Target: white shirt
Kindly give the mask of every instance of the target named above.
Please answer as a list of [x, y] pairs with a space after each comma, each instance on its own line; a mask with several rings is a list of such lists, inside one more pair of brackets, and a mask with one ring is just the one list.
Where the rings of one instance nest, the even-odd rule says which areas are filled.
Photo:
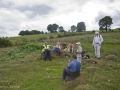
[[[77, 49], [77, 53], [82, 53], [82, 47], [80, 45]], [[81, 54], [77, 54], [77, 57], [81, 57]]]
[[95, 37], [94, 35], [93, 44], [101, 44], [103, 41], [103, 39], [101, 35], [96, 35]]

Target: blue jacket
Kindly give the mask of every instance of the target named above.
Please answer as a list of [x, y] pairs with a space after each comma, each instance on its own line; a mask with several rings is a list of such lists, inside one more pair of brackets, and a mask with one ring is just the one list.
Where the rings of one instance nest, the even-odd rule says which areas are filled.
[[68, 64], [68, 67], [71, 73], [72, 72], [79, 72], [80, 70], [81, 65], [79, 61], [76, 59], [72, 61]]

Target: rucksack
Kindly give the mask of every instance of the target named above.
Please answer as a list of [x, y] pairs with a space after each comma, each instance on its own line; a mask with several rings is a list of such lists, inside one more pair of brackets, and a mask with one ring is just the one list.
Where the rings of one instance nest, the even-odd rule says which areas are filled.
[[[99, 35], [100, 40], [101, 42], [101, 35]], [[96, 37], [95, 35], [94, 37]]]

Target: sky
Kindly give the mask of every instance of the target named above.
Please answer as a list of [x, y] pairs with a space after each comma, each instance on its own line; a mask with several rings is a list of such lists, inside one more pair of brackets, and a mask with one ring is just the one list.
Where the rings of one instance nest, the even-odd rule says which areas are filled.
[[99, 20], [106, 16], [110, 16], [113, 20], [113, 24], [112, 24], [111, 28], [119, 28], [120, 26], [120, 0], [0, 0], [0, 37], [11, 37], [18, 36], [19, 32], [23, 30], [29, 30], [29, 31], [33, 30], [37, 30], [47, 32], [47, 27], [49, 24], [53, 24], [55, 23], [59, 25], [59, 26], [63, 26], [63, 28], [67, 31], [69, 30], [72, 25], [78, 26], [77, 25], [77, 23], [80, 22], [84, 22], [86, 26], [86, 30], [88, 31], [91, 30], [99, 30], [99, 26], [98, 24]]

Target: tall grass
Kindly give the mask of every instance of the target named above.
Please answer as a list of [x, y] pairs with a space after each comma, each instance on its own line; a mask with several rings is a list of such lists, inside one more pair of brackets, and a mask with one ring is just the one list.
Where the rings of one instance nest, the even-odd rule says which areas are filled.
[[[61, 58], [55, 59], [51, 62], [48, 60], [44, 62], [43, 61], [38, 59], [39, 56], [41, 52], [41, 45], [44, 43], [41, 41], [33, 42], [29, 41], [34, 38], [37, 39], [42, 37], [42, 36], [37, 35], [31, 36], [26, 36], [13, 38], [9, 38], [9, 40], [13, 41], [21, 40], [21, 38], [23, 38], [28, 41], [18, 46], [16, 46], [5, 48], [0, 48], [0, 90], [51, 90], [119, 90], [120, 86], [120, 77], [119, 79], [120, 74], [119, 69], [120, 71], [120, 36], [119, 38], [120, 33], [119, 31], [115, 31], [113, 32], [100, 32], [104, 39], [104, 41], [101, 47], [101, 60], [94, 58], [94, 50], [92, 46], [92, 40], [94, 36], [95, 35], [91, 32], [85, 32], [80, 35], [67, 37], [55, 38], [58, 36], [55, 34], [44, 34], [43, 37], [50, 37], [49, 36], [53, 35], [54, 37], [52, 41], [48, 41], [48, 44], [52, 44], [50, 45], [55, 46], [57, 41], [62, 42], [66, 42], [68, 45], [71, 40], [73, 42], [75, 46], [75, 51], [77, 47], [76, 47], [75, 43], [79, 41], [80, 41], [83, 48], [90, 55], [90, 59], [83, 59], [82, 63], [81, 72], [81, 76], [82, 76], [80, 80], [83, 78], [84, 83], [79, 83], [79, 85], [76, 81], [75, 84], [71, 83], [70, 84], [62, 81], [62, 72], [63, 68], [65, 68], [69, 59], [71, 59], [71, 57]], [[105, 57], [109, 55], [115, 55], [117, 58], [117, 60], [110, 61], [105, 58]]]

